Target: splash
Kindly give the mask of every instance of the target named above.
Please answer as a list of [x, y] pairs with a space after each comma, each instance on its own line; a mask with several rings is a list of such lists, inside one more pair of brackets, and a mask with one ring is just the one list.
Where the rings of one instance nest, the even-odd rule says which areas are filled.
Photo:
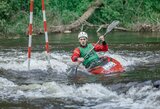
[[[0, 54], [1, 54], [0, 63], [0, 68], [7, 69], [15, 70], [20, 71], [26, 71], [28, 70], [28, 66], [26, 65], [28, 65], [27, 56], [25, 53], [21, 52], [7, 52], [7, 54], [2, 52]], [[34, 69], [36, 69], [47, 70], [48, 66], [47, 60], [46, 59], [45, 54], [44, 52], [40, 53], [36, 52], [34, 53], [32, 53], [31, 66], [31, 70]], [[66, 55], [59, 57], [60, 54], [54, 55], [53, 54], [55, 53], [51, 53], [51, 67], [53, 68], [58, 72], [65, 72], [68, 67], [66, 63], [63, 60], [63, 58], [66, 58]]]
[[[81, 86], [69, 85], [64, 84], [60, 84], [54, 81], [41, 84], [37, 84], [21, 85], [19, 86], [8, 80], [4, 78], [0, 78], [0, 82], [1, 90], [3, 86], [3, 90], [0, 91], [1, 101], [9, 99], [12, 99], [12, 102], [18, 100], [23, 97], [23, 99], [40, 99], [45, 98], [44, 100], [48, 98], [53, 99], [54, 99], [58, 98], [66, 101], [66, 105], [67, 107], [71, 107], [74, 105], [67, 104], [67, 100], [71, 100], [73, 103], [83, 103], [83, 105], [80, 104], [82, 109], [83, 108], [91, 108], [95, 109], [100, 108], [106, 108], [111, 109], [116, 108], [145, 109], [147, 108], [156, 109], [160, 108], [160, 99], [159, 101], [160, 94], [160, 90], [156, 88], [153, 87], [152, 84], [146, 84], [142, 83], [143, 85], [138, 84], [138, 83], [133, 85], [125, 84], [123, 85], [129, 89], [124, 93], [119, 93], [119, 94], [115, 91], [112, 90], [111, 86], [104, 86], [100, 84], [95, 83], [85, 84]], [[121, 90], [119, 87], [117, 90]], [[77, 104], [77, 105], [75, 107], [79, 105]]]
[[[160, 58], [159, 60], [160, 54], [159, 56], [159, 51], [152, 53], [154, 52], [136, 52], [122, 51], [119, 51], [115, 52], [107, 52], [104, 54], [102, 55], [106, 55], [110, 57], [114, 58], [120, 62], [125, 68], [126, 69], [131, 66], [136, 66], [144, 64], [153, 63], [160, 63]], [[28, 70], [27, 63], [28, 63], [27, 58], [27, 54], [24, 52], [19, 52], [16, 50], [11, 50], [11, 52], [0, 52], [0, 68], [7, 69], [17, 70], [22, 71], [26, 71]], [[51, 59], [51, 67], [57, 71], [58, 72], [66, 72], [67, 69], [75, 63], [71, 62], [70, 56], [71, 54], [66, 52], [62, 52], [60, 53], [56, 52], [52, 52], [50, 53]], [[38, 52], [34, 52], [32, 53], [31, 64], [31, 69], [36, 69], [47, 70], [48, 66], [48, 64], [46, 58], [45, 52], [40, 53]]]

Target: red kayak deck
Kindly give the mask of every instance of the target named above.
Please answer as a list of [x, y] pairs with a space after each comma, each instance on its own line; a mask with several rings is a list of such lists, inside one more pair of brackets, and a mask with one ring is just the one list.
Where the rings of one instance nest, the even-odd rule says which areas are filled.
[[123, 67], [120, 63], [120, 62], [115, 59], [112, 58], [107, 56], [103, 56], [105, 57], [102, 57], [104, 62], [102, 63], [106, 63], [105, 64], [97, 66], [88, 70], [90, 73], [95, 74], [107, 74], [116, 73], [120, 73], [124, 72], [124, 68]]

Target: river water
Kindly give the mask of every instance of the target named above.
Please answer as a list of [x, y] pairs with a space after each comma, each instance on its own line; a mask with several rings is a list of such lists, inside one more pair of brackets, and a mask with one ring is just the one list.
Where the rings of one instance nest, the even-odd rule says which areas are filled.
[[[78, 78], [70, 74], [74, 73], [69, 68], [73, 68], [77, 65], [71, 61], [70, 57], [74, 48], [78, 46], [77, 35], [79, 33], [63, 34], [49, 34], [50, 56], [51, 68], [49, 67], [47, 62], [46, 57], [44, 46], [45, 42], [44, 39], [44, 35], [34, 36], [33, 37], [31, 60], [31, 69], [32, 70], [28, 71], [27, 51], [28, 36], [8, 36], [8, 39], [2, 38], [0, 40], [0, 109], [70, 109], [160, 109], [160, 39], [160, 33], [145, 33], [123, 32], [111, 32], [105, 39], [109, 46], [109, 51], [104, 53], [98, 53], [100, 56], [107, 55], [116, 59], [125, 67], [125, 71], [122, 75], [114, 77], [107, 77], [103, 75], [90, 75], [85, 73], [87, 73], [83, 66], [80, 66], [78, 70]], [[99, 39], [93, 31], [89, 31], [89, 42], [95, 42]]]

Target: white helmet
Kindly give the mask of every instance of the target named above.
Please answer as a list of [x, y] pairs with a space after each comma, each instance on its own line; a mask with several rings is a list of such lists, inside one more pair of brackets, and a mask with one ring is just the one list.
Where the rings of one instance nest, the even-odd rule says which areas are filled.
[[88, 36], [86, 32], [80, 32], [78, 35], [78, 39], [82, 37], [88, 38]]

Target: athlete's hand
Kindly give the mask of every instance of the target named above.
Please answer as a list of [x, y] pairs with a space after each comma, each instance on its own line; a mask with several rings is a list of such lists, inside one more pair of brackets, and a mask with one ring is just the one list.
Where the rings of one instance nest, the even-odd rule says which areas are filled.
[[82, 58], [79, 58], [77, 59], [78, 63], [82, 63], [84, 60], [84, 58], [80, 57]]
[[101, 42], [105, 41], [104, 36], [103, 35], [99, 37], [99, 40], [103, 41]]

